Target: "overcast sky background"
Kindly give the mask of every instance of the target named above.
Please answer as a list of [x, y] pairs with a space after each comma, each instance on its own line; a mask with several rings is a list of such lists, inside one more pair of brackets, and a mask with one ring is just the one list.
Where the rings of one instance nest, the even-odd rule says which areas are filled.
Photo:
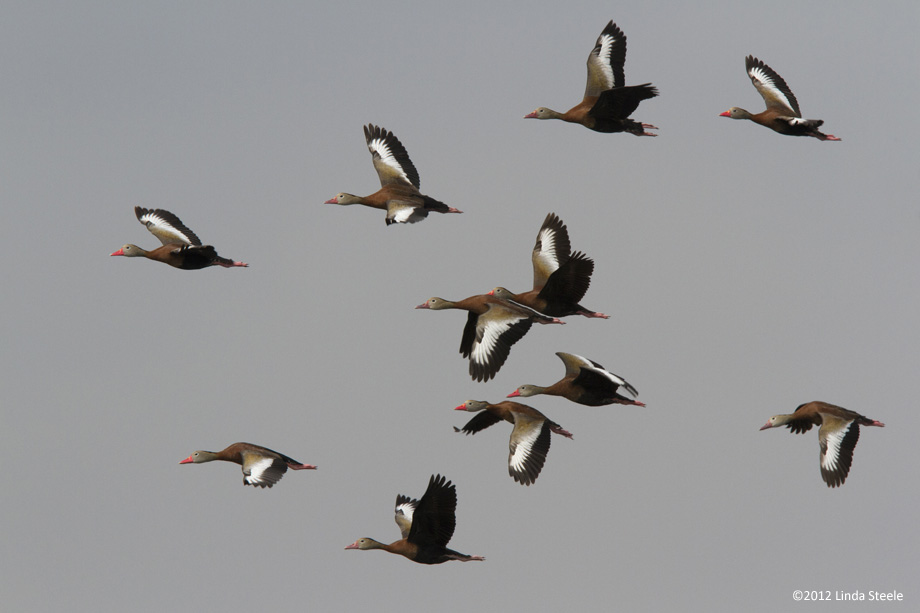
[[[828, 606], [792, 601], [793, 590], [901, 591], [905, 602], [877, 608], [908, 610], [920, 603], [916, 386], [920, 340], [917, 76], [918, 3], [705, 3], [591, 2], [563, 7], [542, 1], [524, 3], [299, 2], [5, 3], [0, 29], [0, 166], [3, 343], [1, 442], [5, 459], [0, 600], [7, 611], [426, 610], [778, 611]], [[574, 248], [596, 259], [596, 273], [583, 305], [613, 315], [608, 321], [568, 317], [566, 326], [534, 326], [492, 382], [474, 383], [457, 351], [466, 313], [413, 310], [432, 295], [457, 300], [502, 285], [521, 292], [532, 283], [530, 254], [539, 225], [550, 210], [566, 221]], [[522, 488], [507, 475], [507, 423], [466, 438], [453, 432], [471, 416], [450, 410], [468, 398], [497, 402], [522, 383], [551, 384], [564, 374], [556, 350], [587, 356], [633, 383], [648, 407], [587, 407], [544, 396], [527, 402], [573, 433], [573, 441], [556, 437], [536, 485]], [[626, 84], [654, 83], [662, 95], [642, 103], [633, 118], [659, 126], [657, 138], [597, 134], [576, 125], [521, 119], [539, 105], [564, 111], [582, 99], [587, 53], [610, 18], [628, 37]], [[427, 567], [381, 552], [343, 551], [355, 538], [398, 539], [392, 512], [397, 493], [419, 498], [434, 472], [455, 482], [460, 500], [452, 548], [488, 561]], [[422, 191], [466, 212], [388, 228], [381, 211], [321, 204], [341, 190], [366, 195], [379, 187], [361, 129], [370, 122], [397, 134], [421, 173]], [[769, 417], [816, 399], [838, 404], [888, 424], [863, 430], [846, 485], [829, 490], [820, 478], [817, 435], [757, 430]], [[148, 261], [107, 257], [127, 241], [150, 249], [160, 243], [134, 219], [135, 205], [170, 210], [224, 256], [251, 263], [249, 269], [182, 271]], [[786, 78], [807, 118], [820, 118], [841, 143], [789, 137], [717, 115], [735, 104], [759, 112], [764, 104], [744, 72], [745, 55], [754, 53]], [[181, 467], [178, 462], [196, 449], [218, 450], [238, 440], [262, 444], [320, 468], [290, 473], [271, 491], [243, 487], [239, 466], [221, 463]]]

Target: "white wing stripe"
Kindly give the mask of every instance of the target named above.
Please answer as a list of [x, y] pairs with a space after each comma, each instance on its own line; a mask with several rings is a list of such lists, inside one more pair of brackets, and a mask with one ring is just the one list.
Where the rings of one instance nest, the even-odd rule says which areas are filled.
[[761, 86], [769, 90], [771, 94], [783, 103], [790, 109], [795, 108], [783, 91], [778, 87], [773, 79], [768, 73], [758, 66], [753, 66], [749, 72], [750, 77], [758, 81]]
[[274, 462], [272, 458], [263, 457], [261, 459], [251, 462], [248, 467], [250, 471], [248, 478], [249, 484], [270, 483], [273, 481], [266, 479], [264, 475], [265, 471], [271, 468]]
[[848, 422], [844, 427], [834, 431], [827, 432], [826, 437], [827, 448], [821, 459], [822, 468], [829, 472], [837, 471], [842, 443], [853, 422]]
[[413, 219], [412, 217], [416, 210], [412, 207], [402, 207], [397, 209], [393, 215], [393, 219], [398, 223], [415, 222], [419, 221], [419, 218]]
[[[189, 237], [180, 231], [173, 225], [157, 214], [153, 211], [149, 211], [140, 216], [139, 220], [152, 232], [160, 238], [164, 245], [172, 242], [181, 242], [191, 245], [194, 241]], [[166, 236], [170, 237], [175, 240], [169, 240]]]
[[559, 268], [561, 264], [557, 248], [556, 237], [556, 233], [553, 229], [545, 228], [540, 230], [538, 236], [541, 246], [539, 254], [539, 258], [544, 264], [547, 269], [553, 272]]
[[509, 459], [509, 465], [512, 470], [519, 473], [527, 472], [525, 467], [531, 455], [533, 447], [541, 433], [541, 428], [537, 427], [524, 432], [513, 449], [511, 457]]
[[630, 387], [626, 381], [617, 375], [597, 366], [592, 362], [581, 356], [571, 354], [580, 361], [580, 366], [584, 369], [594, 372], [608, 379], [612, 382], [619, 386]]
[[379, 138], [375, 138], [368, 143], [368, 147], [371, 152], [380, 159], [380, 161], [397, 173], [403, 179], [408, 183], [412, 183], [402, 166], [396, 159], [391, 150], [388, 143], [383, 139]]
[[414, 503], [406, 502], [401, 504], [396, 507], [396, 515], [402, 514], [411, 525], [415, 508]]
[[514, 324], [526, 318], [524, 317], [518, 317], [499, 321], [489, 321], [482, 329], [482, 338], [477, 340], [474, 344], [471, 354], [471, 359], [478, 364], [484, 365], [488, 364], [493, 353], [502, 335], [506, 333]]
[[615, 38], [608, 34], [602, 34], [599, 40], [601, 46], [598, 52], [597, 57], [599, 61], [598, 66], [606, 81], [606, 89], [610, 89], [614, 87], [615, 80], [611, 63], [611, 56], [612, 48]]

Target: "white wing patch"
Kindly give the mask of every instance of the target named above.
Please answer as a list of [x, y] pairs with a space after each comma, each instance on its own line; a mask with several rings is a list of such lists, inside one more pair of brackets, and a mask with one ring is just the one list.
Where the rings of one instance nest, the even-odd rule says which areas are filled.
[[596, 66], [606, 81], [606, 85], [604, 89], [612, 89], [615, 85], [615, 80], [611, 60], [612, 45], [616, 41], [615, 37], [609, 34], [602, 34], [598, 40], [600, 47], [596, 55], [597, 59]]
[[418, 501], [416, 500], [406, 499], [397, 504], [395, 511], [395, 520], [400, 529], [403, 538], [407, 537], [412, 524], [414, 511]]
[[[788, 88], [783, 80], [777, 75], [775, 80], [773, 74], [763, 66], [755, 64], [748, 69], [748, 74], [754, 83], [755, 87], [760, 93], [769, 107], [771, 101], [782, 105], [788, 110], [790, 115], [794, 116], [798, 116], [797, 107], [797, 101], [791, 100], [783, 88]], [[778, 79], [782, 83], [777, 83]]]
[[609, 380], [613, 383], [619, 386], [631, 387], [625, 380], [618, 376], [602, 368], [598, 368], [593, 366], [592, 365], [591, 370], [603, 376]]
[[523, 474], [527, 472], [526, 467], [531, 456], [533, 447], [541, 433], [542, 422], [528, 422], [528, 426], [534, 425], [538, 427], [515, 428], [512, 434], [512, 438], [510, 446], [509, 467], [515, 473]]
[[428, 215], [420, 213], [419, 209], [411, 205], [403, 204], [394, 201], [388, 202], [388, 218], [395, 223], [415, 223], [423, 219]]
[[405, 170], [397, 160], [386, 140], [382, 138], [375, 138], [368, 141], [368, 147], [377, 162], [384, 164], [393, 174], [399, 177], [408, 184], [412, 183]]
[[549, 277], [559, 269], [570, 257], [571, 247], [566, 226], [558, 216], [550, 212], [545, 219], [538, 233], [532, 254], [533, 272], [533, 285], [535, 290], [542, 289], [548, 281]]
[[575, 358], [574, 362], [576, 362], [579, 367], [591, 370], [598, 370], [597, 365], [593, 362], [581, 356], [574, 354], [567, 354]]
[[551, 228], [541, 228], [537, 238], [541, 246], [539, 253], [536, 257], [539, 261], [542, 267], [550, 274], [558, 269], [561, 264], [561, 258], [557, 248], [556, 235], [556, 231]]
[[825, 436], [826, 447], [823, 451], [821, 458], [821, 466], [825, 471], [834, 472], [838, 470], [841, 450], [841, 445], [847, 433], [854, 423], [850, 421], [840, 428], [832, 431], [826, 431]]
[[[484, 315], [479, 317], [480, 324], [470, 357], [471, 360], [481, 365], [488, 365], [501, 337], [516, 323], [527, 318], [523, 316], [514, 317], [509, 313], [507, 317], [500, 319], [487, 319], [483, 326]], [[497, 307], [493, 306], [490, 312]]]
[[408, 523], [411, 524], [415, 508], [416, 501], [411, 501], [400, 504], [396, 508], [396, 515], [403, 515]]
[[574, 354], [569, 354], [578, 362], [582, 369], [588, 370], [597, 374], [607, 379], [617, 386], [622, 386], [634, 396], [638, 395], [637, 390], [630, 384], [622, 378], [617, 375], [606, 370], [603, 366], [585, 358]]
[[[275, 459], [264, 457], [249, 461], [247, 456], [247, 464], [244, 470], [245, 480], [251, 485], [264, 487], [274, 485], [281, 477], [281, 473], [273, 466]], [[245, 472], [247, 468], [249, 472], [247, 476]]]
[[791, 110], [791, 105], [784, 93], [780, 90], [771, 76], [759, 66], [753, 66], [749, 72], [750, 77], [754, 80], [758, 82], [761, 87], [770, 91], [773, 96], [783, 101]]
[[137, 218], [145, 225], [151, 233], [159, 239], [162, 244], [183, 243], [190, 245], [200, 244], [200, 242], [194, 234], [189, 235], [174, 225], [168, 220], [153, 210], [148, 210]]

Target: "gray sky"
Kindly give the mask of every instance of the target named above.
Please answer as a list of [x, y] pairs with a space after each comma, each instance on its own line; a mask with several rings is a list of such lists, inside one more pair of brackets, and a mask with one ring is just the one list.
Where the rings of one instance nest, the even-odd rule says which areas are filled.
[[[540, 0], [524, 4], [304, 3], [6, 3], [0, 29], [3, 288], [2, 443], [7, 464], [2, 503], [0, 598], [9, 611], [359, 610], [793, 610], [792, 590], [901, 591], [906, 601], [884, 610], [910, 610], [918, 604], [917, 453], [918, 308], [917, 101], [918, 3], [770, 3], [707, 2], [690, 5], [591, 2], [570, 11]], [[473, 383], [457, 350], [466, 314], [412, 309], [432, 295], [455, 300], [503, 285], [520, 292], [531, 284], [530, 252], [541, 221], [552, 210], [567, 223], [573, 247], [596, 259], [596, 273], [583, 304], [613, 317], [536, 327], [516, 346], [495, 381]], [[522, 488], [507, 475], [507, 423], [468, 438], [452, 432], [470, 417], [450, 410], [468, 398], [497, 401], [522, 383], [549, 384], [563, 374], [556, 350], [590, 357], [633, 383], [648, 407], [584, 407], [544, 396], [528, 402], [575, 435], [555, 438], [537, 484]], [[539, 105], [565, 110], [582, 98], [587, 53], [610, 18], [628, 35], [627, 84], [654, 83], [662, 92], [632, 115], [660, 127], [658, 138], [597, 134], [575, 125], [521, 119]], [[397, 540], [392, 510], [397, 493], [420, 497], [434, 472], [458, 485], [458, 523], [451, 547], [487, 562], [424, 567], [381, 552], [343, 551], [357, 537]], [[366, 195], [378, 187], [361, 128], [370, 121], [396, 133], [421, 174], [422, 191], [466, 212], [387, 228], [381, 211], [321, 204], [341, 190]], [[817, 435], [757, 430], [771, 416], [812, 400], [830, 401], [888, 424], [863, 430], [847, 484], [831, 491], [820, 479]], [[133, 206], [169, 209], [224, 256], [251, 263], [250, 269], [191, 271], [107, 255], [128, 241], [149, 248], [159, 244], [134, 218]], [[743, 69], [747, 53], [760, 57], [787, 80], [807, 118], [820, 118], [841, 143], [780, 136], [756, 125], [718, 118], [728, 107], [764, 108]], [[219, 449], [237, 440], [263, 444], [320, 468], [287, 475], [272, 491], [244, 488], [236, 465], [179, 466], [194, 449]]]

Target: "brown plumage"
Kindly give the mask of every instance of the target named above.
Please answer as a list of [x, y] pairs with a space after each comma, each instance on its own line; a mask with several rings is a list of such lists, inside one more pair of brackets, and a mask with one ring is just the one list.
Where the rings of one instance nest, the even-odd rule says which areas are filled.
[[363, 550], [379, 549], [403, 556], [415, 562], [423, 564], [438, 564], [452, 560], [463, 561], [483, 561], [485, 557], [462, 554], [446, 547], [453, 535], [456, 523], [455, 513], [457, 502], [456, 488], [445, 477], [432, 475], [426, 492], [418, 501], [399, 494], [396, 499], [395, 520], [401, 531], [402, 538], [390, 544], [385, 544], [370, 538], [361, 538], [345, 548]]
[[634, 396], [638, 394], [637, 390], [622, 378], [608, 371], [604, 367], [597, 363], [577, 355], [557, 351], [556, 355], [563, 361], [566, 371], [562, 379], [547, 387], [532, 385], [522, 385], [507, 397], [528, 397], [540, 394], [560, 396], [577, 403], [589, 406], [598, 406], [616, 404], [634, 405], [644, 407], [645, 403], [623, 396], [617, 392], [621, 386]]
[[487, 295], [475, 295], [459, 301], [449, 301], [435, 296], [414, 308], [431, 310], [460, 309], [468, 311], [467, 322], [463, 331], [460, 348], [463, 357], [469, 357], [470, 363], [469, 371], [472, 378], [477, 381], [486, 381], [494, 377], [509, 355], [511, 346], [524, 336], [534, 321], [541, 323], [565, 323], [558, 319], [545, 315], [521, 304]]
[[241, 442], [233, 444], [218, 452], [197, 450], [179, 464], [193, 463], [198, 464], [217, 460], [231, 462], [241, 465], [244, 485], [251, 485], [262, 488], [271, 487], [281, 479], [287, 469], [297, 470], [316, 469], [315, 465], [303, 464], [290, 457], [262, 446]]
[[841, 141], [838, 137], [822, 133], [818, 129], [824, 122], [818, 119], [802, 119], [798, 103], [793, 93], [782, 77], [766, 64], [753, 56], [747, 56], [745, 60], [747, 73], [755, 87], [764, 99], [767, 109], [755, 115], [742, 108], [733, 107], [719, 115], [735, 119], [747, 119], [785, 135], [814, 137], [820, 140]]
[[528, 486], [535, 482], [543, 468], [550, 445], [550, 433], [553, 432], [571, 439], [573, 435], [534, 408], [517, 402], [505, 401], [494, 404], [483, 401], [468, 400], [454, 409], [478, 413], [462, 429], [454, 428], [457, 433], [474, 434], [503, 420], [513, 424], [513, 429], [510, 437], [508, 466], [509, 474], [515, 481]]
[[626, 36], [611, 20], [599, 36], [587, 60], [587, 82], [584, 96], [581, 102], [563, 114], [545, 107], [540, 107], [524, 117], [540, 119], [559, 119], [567, 122], [580, 124], [592, 130], [604, 133], [627, 132], [639, 136], [657, 136], [645, 130], [658, 128], [628, 118], [642, 101], [657, 96], [659, 91], [649, 83], [635, 86], [625, 86], [625, 74]]
[[381, 189], [369, 196], [361, 197], [346, 193], [340, 193], [324, 203], [344, 205], [358, 204], [387, 211], [385, 221], [387, 225], [394, 223], [415, 223], [425, 218], [430, 211], [442, 213], [459, 213], [463, 212], [419, 192], [420, 180], [418, 173], [405, 148], [393, 133], [369, 123], [364, 129], [366, 142], [381, 184]]
[[822, 478], [830, 488], [842, 485], [846, 479], [851, 467], [853, 452], [859, 437], [859, 425], [884, 427], [883, 423], [868, 418], [853, 411], [821, 401], [814, 401], [799, 406], [794, 413], [774, 415], [760, 430], [783, 426], [788, 427], [792, 433], [803, 433], [809, 431], [813, 425], [819, 426], [820, 463]]
[[581, 252], [572, 253], [567, 227], [555, 213], [548, 213], [538, 233], [532, 253], [533, 275], [533, 288], [526, 292], [516, 294], [503, 287], [495, 287], [488, 295], [516, 302], [553, 317], [563, 317], [573, 315], [598, 318], [609, 318], [605, 314], [593, 311], [579, 304], [589, 287], [594, 268], [594, 261]]
[[165, 263], [171, 266], [186, 270], [195, 270], [212, 266], [231, 267], [247, 267], [248, 264], [219, 256], [213, 246], [203, 245], [197, 235], [184, 225], [178, 217], [163, 209], [146, 209], [136, 205], [135, 212], [138, 219], [163, 245], [149, 252], [133, 244], [126, 244], [120, 249], [109, 255], [114, 256], [141, 257]]

